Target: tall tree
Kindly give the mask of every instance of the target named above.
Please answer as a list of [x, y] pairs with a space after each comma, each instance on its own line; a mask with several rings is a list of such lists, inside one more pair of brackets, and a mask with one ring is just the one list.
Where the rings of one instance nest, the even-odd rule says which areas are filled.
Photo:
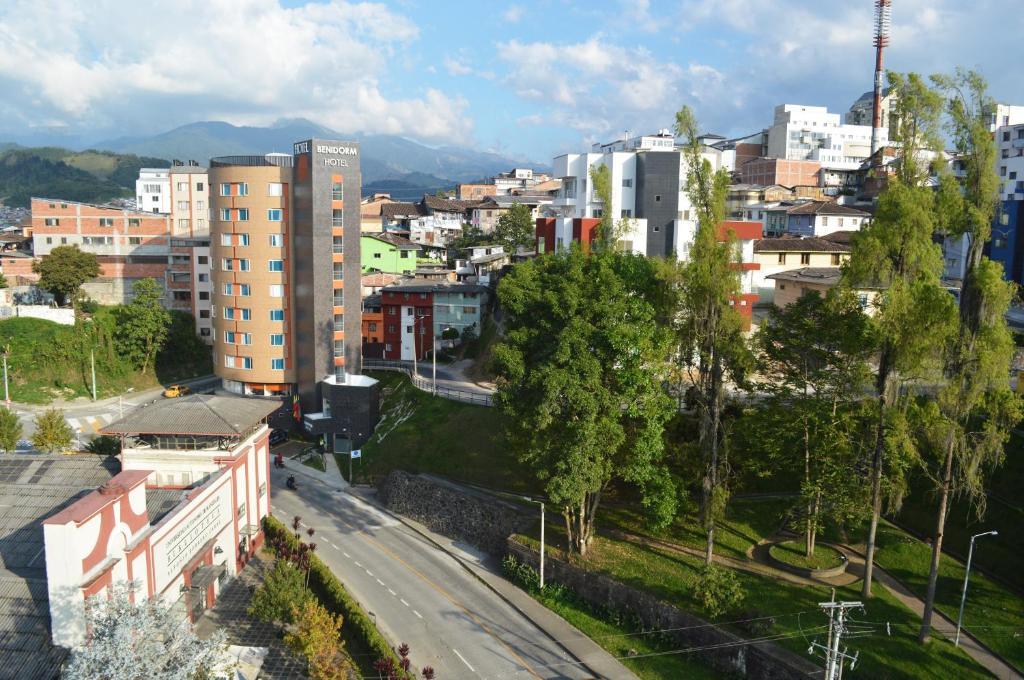
[[[883, 480], [887, 460], [896, 470], [904, 466], [894, 458], [902, 448], [889, 444], [899, 414], [894, 411], [899, 380], [909, 381], [939, 369], [943, 343], [951, 331], [955, 313], [952, 298], [939, 284], [943, 267], [941, 251], [932, 238], [937, 226], [936, 194], [925, 184], [928, 177], [927, 154], [941, 152], [940, 125], [942, 97], [916, 74], [902, 75], [889, 73], [890, 90], [896, 93], [897, 107], [889, 133], [898, 144], [894, 175], [890, 176], [885, 191], [880, 195], [875, 216], [853, 239], [851, 257], [844, 270], [844, 284], [852, 288], [865, 285], [880, 285], [884, 290], [876, 304], [874, 319], [879, 339], [877, 366], [874, 378], [877, 408], [870, 476], [871, 509], [862, 597], [871, 597], [876, 533], [884, 498]], [[889, 484], [890, 502], [897, 503], [901, 485]]]
[[683, 160], [686, 170], [685, 189], [695, 210], [697, 221], [695, 236], [687, 261], [663, 264], [664, 321], [675, 331], [674, 353], [678, 373], [685, 374], [696, 388], [696, 407], [699, 418], [699, 446], [703, 466], [701, 516], [706, 535], [705, 562], [712, 563], [716, 520], [724, 511], [727, 495], [723, 477], [726, 469], [726, 424], [723, 419], [726, 379], [741, 380], [750, 358], [743, 336], [741, 318], [732, 305], [740, 289], [735, 237], [721, 231], [729, 174], [723, 169], [715, 170], [703, 155], [696, 120], [688, 106], [676, 113], [675, 135], [683, 138]]
[[859, 402], [870, 379], [868, 363], [875, 349], [870, 326], [857, 301], [848, 291], [834, 289], [824, 298], [817, 293], [808, 293], [783, 309], [773, 308], [756, 337], [759, 374], [763, 379], [759, 387], [770, 396], [761, 411], [775, 422], [770, 425], [774, 432], [768, 433], [760, 426], [759, 448], [768, 449], [770, 458], [795, 471], [802, 468], [801, 495], [804, 509], [805, 549], [808, 557], [814, 555], [816, 536], [824, 514], [839, 521], [851, 518], [862, 504], [860, 484], [849, 471], [859, 452], [861, 418]]
[[34, 272], [40, 275], [39, 286], [51, 292], [60, 306], [77, 297], [83, 283], [98, 276], [100, 272], [98, 261], [94, 254], [81, 251], [77, 246], [59, 246], [52, 249], [49, 254], [38, 260], [34, 261], [32, 267]]
[[967, 236], [968, 250], [956, 333], [947, 347], [945, 370], [947, 381], [937, 400], [942, 420], [931, 432], [938, 435], [936, 465], [929, 472], [938, 494], [929, 576], [919, 640], [923, 642], [929, 638], [946, 518], [951, 497], [963, 494], [982, 516], [985, 505], [984, 473], [1002, 462], [1004, 445], [1022, 414], [1019, 401], [1009, 388], [1008, 375], [1015, 348], [1004, 316], [1014, 295], [1014, 286], [1003, 279], [1002, 267], [983, 256], [983, 246], [989, 240], [998, 197], [995, 145], [986, 123], [994, 102], [987, 96], [985, 80], [975, 72], [959, 71], [952, 77], [933, 77], [948, 95], [948, 129], [965, 172], [961, 188], [949, 177], [944, 177], [943, 214], [949, 235], [958, 238]]
[[31, 440], [34, 447], [51, 453], [61, 452], [69, 448], [74, 438], [74, 432], [65, 419], [63, 411], [56, 409], [48, 409], [35, 417], [35, 431]]
[[11, 452], [15, 450], [22, 434], [22, 425], [16, 414], [6, 407], [0, 406], [0, 447], [6, 452]]
[[224, 632], [218, 631], [208, 640], [200, 640], [188, 625], [183, 625], [178, 613], [173, 611], [159, 598], [132, 600], [130, 587], [115, 585], [107, 595], [90, 598], [86, 604], [86, 627], [89, 633], [86, 643], [73, 651], [63, 676], [72, 680], [90, 680], [94, 678], [106, 678], [110, 680], [136, 680], [140, 678], [160, 678], [166, 680], [192, 680], [212, 672], [226, 646]]
[[531, 209], [527, 205], [520, 203], [514, 203], [509, 210], [502, 214], [498, 219], [494, 234], [495, 239], [505, 247], [506, 252], [514, 254], [521, 247], [525, 248], [533, 245], [536, 239], [536, 235]]
[[552, 502], [562, 509], [571, 553], [585, 555], [592, 539], [595, 520], [602, 494], [615, 478], [637, 485], [654, 524], [665, 525], [675, 515], [676, 491], [663, 461], [662, 429], [671, 412], [671, 403], [660, 385], [660, 367], [666, 354], [665, 333], [655, 322], [653, 308], [641, 292], [653, 288], [653, 266], [644, 258], [607, 251], [586, 254], [576, 245], [570, 251], [541, 256], [516, 267], [499, 285], [498, 296], [506, 316], [506, 339], [494, 350], [498, 381], [497, 405], [510, 416], [509, 439], [519, 458], [534, 468]]
[[133, 298], [130, 303], [119, 308], [118, 325], [115, 337], [119, 349], [123, 356], [127, 357], [135, 367], [145, 373], [153, 366], [156, 354], [165, 342], [171, 322], [171, 315], [162, 305], [163, 291], [154, 278], [143, 278], [133, 284]]

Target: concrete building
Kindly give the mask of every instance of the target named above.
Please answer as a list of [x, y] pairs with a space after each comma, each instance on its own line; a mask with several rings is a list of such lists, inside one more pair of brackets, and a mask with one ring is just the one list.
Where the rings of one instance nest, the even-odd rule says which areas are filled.
[[[823, 184], [833, 184], [839, 181], [837, 173], [856, 171], [870, 155], [872, 130], [871, 125], [853, 125], [841, 123], [839, 114], [829, 113], [825, 107], [783, 104], [775, 107], [773, 125], [768, 129], [767, 156], [780, 159], [817, 161], [826, 172], [823, 176]], [[883, 147], [887, 142], [888, 130], [883, 127], [881, 143]]]
[[825, 236], [837, 231], [858, 231], [871, 219], [871, 214], [865, 211], [828, 201], [811, 201], [787, 209], [787, 233], [796, 236]]
[[1005, 278], [1024, 285], [1024, 107], [1011, 107], [1000, 105], [998, 111], [999, 121], [1013, 121], [1006, 125], [999, 125], [993, 133], [997, 148], [996, 161], [1000, 184], [998, 209], [992, 228], [992, 238], [986, 246], [986, 253], [990, 258], [1003, 264]]
[[516, 204], [521, 204], [530, 208], [531, 218], [535, 219], [540, 216], [544, 207], [552, 204], [555, 196], [541, 195], [523, 195], [511, 194], [507, 195], [490, 197], [483, 200], [471, 210], [470, 224], [478, 228], [485, 234], [492, 234], [497, 226], [498, 220]]
[[[816, 292], [823, 297], [840, 282], [842, 271], [840, 267], [806, 267], [770, 275], [766, 278], [776, 281], [773, 303], [778, 307], [785, 307], [809, 292]], [[864, 287], [854, 291], [864, 312], [870, 316], [874, 316], [883, 288]]]
[[849, 245], [824, 238], [811, 237], [807, 238], [766, 238], [755, 241], [753, 245], [754, 257], [759, 266], [753, 273], [753, 292], [757, 292], [759, 303], [772, 303], [774, 299], [776, 283], [773, 275], [807, 267], [816, 268], [839, 267], [849, 259], [851, 249]]
[[42, 524], [53, 643], [72, 649], [86, 641], [85, 599], [102, 596], [117, 584], [136, 583], [135, 598], [160, 598], [184, 621], [194, 622], [213, 603], [225, 581], [239, 572], [263, 543], [262, 519], [270, 514], [269, 431], [265, 421], [275, 407], [272, 403], [231, 397], [197, 395], [154, 403], [106, 427], [103, 433], [121, 437], [120, 471], [100, 487], [47, 518]]
[[456, 196], [457, 200], [468, 200], [475, 201], [482, 200], [488, 197], [497, 195], [497, 187], [492, 183], [463, 183], [457, 185]]
[[361, 199], [360, 212], [361, 232], [379, 232], [383, 230], [381, 215], [384, 206], [396, 202], [388, 193], [375, 193], [371, 196]]
[[142, 211], [171, 215], [172, 234], [181, 237], [204, 237], [209, 235], [209, 190], [207, 170], [192, 160], [185, 164], [175, 161], [171, 168], [142, 168], [136, 183], [136, 208]]
[[437, 347], [451, 346], [456, 341], [443, 339], [446, 330], [451, 329], [461, 335], [469, 328], [480, 330], [488, 293], [487, 286], [446, 281], [417, 281], [413, 280], [384, 288], [381, 292], [384, 343], [383, 358], [393, 360], [424, 360], [437, 342]]
[[[850, 107], [844, 118], [844, 122], [849, 125], [864, 126], [872, 127], [874, 91], [867, 91], [860, 96]], [[885, 88], [881, 100], [881, 127], [890, 128], [891, 113], [895, 106], [896, 95]]]
[[362, 443], [371, 434], [377, 421], [378, 383], [361, 375], [361, 303], [359, 146], [355, 143], [313, 139], [295, 143], [292, 154], [268, 154], [264, 156], [233, 156], [211, 159], [210, 173], [213, 209], [212, 246], [214, 297], [214, 366], [227, 391], [248, 396], [283, 399], [308, 433], [325, 436], [330, 451]]
[[788, 160], [781, 158], [771, 158], [763, 157], [749, 160], [738, 171], [742, 183], [767, 186], [780, 185], [787, 187], [806, 186], [815, 187], [819, 186], [821, 179], [821, 163], [816, 160]]
[[367, 273], [375, 271], [383, 273], [410, 275], [416, 268], [420, 246], [405, 238], [393, 233], [380, 232], [382, 233], [363, 233], [360, 238], [361, 246], [362, 273]]

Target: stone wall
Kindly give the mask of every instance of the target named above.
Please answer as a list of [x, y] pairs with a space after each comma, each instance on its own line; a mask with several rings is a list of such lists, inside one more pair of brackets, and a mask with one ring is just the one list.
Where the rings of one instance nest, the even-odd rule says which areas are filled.
[[[546, 581], [563, 584], [596, 609], [608, 609], [639, 619], [646, 630], [667, 630], [678, 649], [703, 648], [692, 653], [701, 657], [703, 661], [722, 673], [757, 680], [794, 680], [821, 673], [821, 669], [808, 661], [771, 643], [745, 644], [743, 638], [716, 627], [704, 620], [663, 601], [651, 594], [631, 587], [602, 574], [584, 570], [546, 555], [545, 564]], [[540, 557], [533, 549], [511, 538], [507, 542], [507, 552], [522, 562], [537, 568]]]
[[393, 471], [378, 485], [379, 498], [389, 510], [419, 521], [433, 531], [450, 538], [464, 541], [496, 557], [503, 557], [506, 553], [506, 542], [509, 536], [523, 530], [534, 518], [521, 512], [517, 506], [503, 502], [492, 495], [475, 492], [471, 489], [433, 477], [413, 475], [403, 471]]

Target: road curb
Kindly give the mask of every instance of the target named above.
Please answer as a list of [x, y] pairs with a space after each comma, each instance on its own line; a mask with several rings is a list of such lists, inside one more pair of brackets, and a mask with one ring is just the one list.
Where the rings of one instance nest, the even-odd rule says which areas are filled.
[[[522, 608], [484, 578], [458, 554], [450, 550], [433, 538], [426, 527], [413, 520], [397, 514], [384, 506], [376, 499], [364, 493], [352, 493], [361, 499], [393, 517], [404, 526], [411, 530], [457, 562], [461, 567], [500, 599], [514, 609], [578, 663], [580, 667], [586, 669], [596, 678], [615, 677], [637, 677], [631, 674], [627, 675], [605, 676], [598, 673], [586, 662], [581, 659], [563, 643]], [[603, 652], [620, 664], [618, 660], [557, 614], [524, 593], [528, 597], [552, 616], [579, 633], [583, 638], [588, 640]], [[354, 489], [348, 489], [351, 494]]]

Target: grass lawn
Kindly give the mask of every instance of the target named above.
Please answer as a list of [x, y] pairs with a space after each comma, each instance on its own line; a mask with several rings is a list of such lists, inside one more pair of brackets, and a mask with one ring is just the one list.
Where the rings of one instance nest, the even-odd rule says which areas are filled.
[[[878, 594], [867, 604], [865, 613], [856, 615], [856, 620], [866, 622], [871, 636], [850, 640], [850, 653], [861, 652], [856, 672], [857, 677], [892, 678], [987, 678], [983, 669], [949, 641], [937, 639], [927, 648], [916, 643], [918, 619], [881, 588]], [[810, 640], [823, 641], [827, 618], [817, 604], [831, 598], [826, 587], [803, 587], [741, 572], [736, 573], [747, 595], [738, 612], [723, 615], [724, 625], [742, 635], [751, 635], [728, 621], [771, 615], [775, 623], [764, 635], [786, 635], [777, 643], [804, 656]], [[654, 593], [665, 600], [697, 613], [701, 611], [692, 594], [694, 580], [702, 563], [701, 559], [649, 546], [641, 546], [598, 536], [587, 560], [589, 568], [603, 572], [623, 582]], [[841, 588], [836, 591], [836, 599], [859, 600], [859, 591], [855, 584], [853, 588]], [[552, 545], [564, 540], [555, 525], [548, 528]], [[561, 556], [559, 548], [549, 546], [550, 554]], [[886, 633], [886, 623], [891, 624], [891, 636]], [[534, 539], [526, 538], [527, 542], [537, 545]]]
[[804, 542], [800, 541], [788, 541], [771, 546], [769, 552], [774, 559], [788, 565], [805, 569], [823, 569], [840, 566], [843, 561], [841, 554], [835, 549], [825, 545], [815, 544], [814, 555], [807, 557]]
[[[1024, 667], [1024, 600], [976, 571], [972, 568], [964, 617], [964, 628], [1019, 669]], [[877, 563], [923, 599], [927, 588], [927, 578], [931, 556], [931, 547], [888, 524], [880, 524], [878, 533]], [[964, 573], [963, 563], [943, 554], [940, 566], [935, 606], [955, 622], [957, 616]], [[976, 546], [976, 554], [987, 547], [980, 538]]]
[[322, 472], [326, 472], [325, 462], [322, 456], [318, 455], [311, 455], [301, 462], [302, 464], [311, 468], [318, 470]]
[[[505, 441], [505, 419], [496, 409], [460, 403], [433, 396], [414, 388], [405, 375], [391, 372], [378, 372], [370, 375], [382, 382], [381, 419], [373, 436], [362, 448], [362, 458], [355, 462], [354, 474], [357, 482], [366, 482], [383, 476], [397, 468], [413, 473], [431, 472], [462, 481], [514, 492], [535, 492], [540, 487], [531, 471], [515, 459]], [[342, 469], [347, 472], [347, 459]]]

